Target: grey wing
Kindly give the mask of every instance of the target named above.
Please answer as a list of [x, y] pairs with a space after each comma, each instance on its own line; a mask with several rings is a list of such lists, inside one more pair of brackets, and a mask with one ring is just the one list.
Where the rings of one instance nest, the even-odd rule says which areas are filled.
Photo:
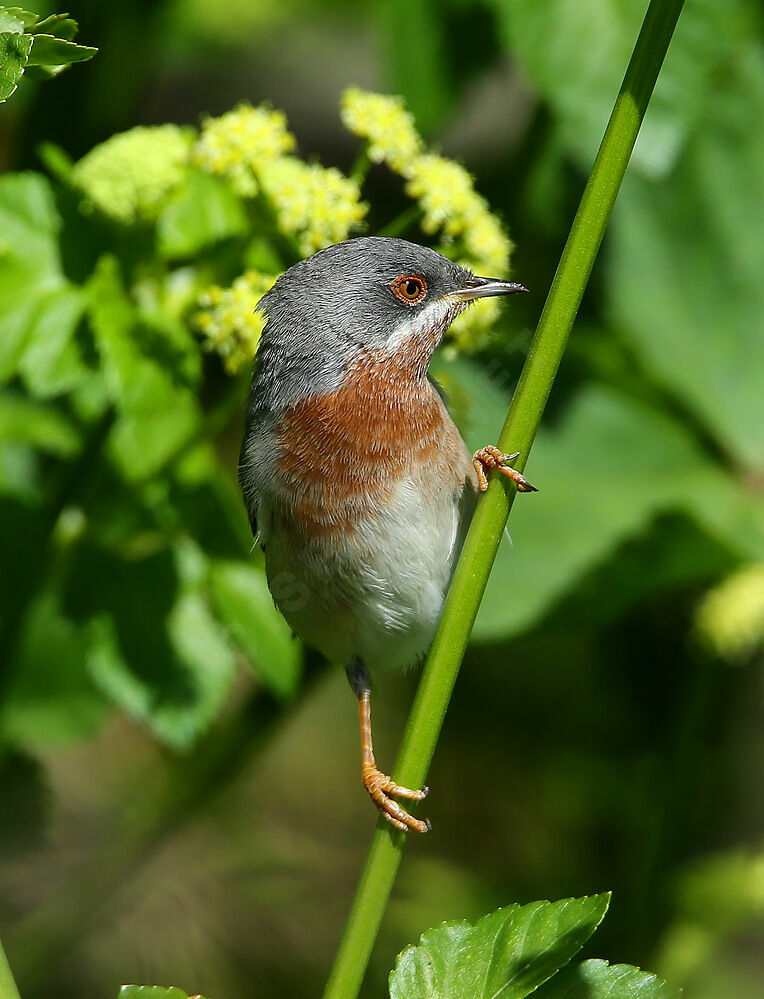
[[262, 478], [262, 441], [267, 432], [267, 418], [253, 406], [250, 406], [239, 455], [238, 478], [250, 526], [256, 543], [259, 539], [259, 531], [257, 515], [260, 497], [260, 486]]
[[429, 382], [446, 407], [448, 408], [449, 401], [445, 389], [428, 371], [427, 378]]

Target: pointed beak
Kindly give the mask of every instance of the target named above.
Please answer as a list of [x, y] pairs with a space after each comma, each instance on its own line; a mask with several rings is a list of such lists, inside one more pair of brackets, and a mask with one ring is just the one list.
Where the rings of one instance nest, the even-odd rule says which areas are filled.
[[522, 285], [515, 282], [507, 282], [492, 278], [474, 276], [467, 281], [464, 287], [453, 292], [453, 296], [463, 301], [469, 301], [482, 298], [514, 294], [529, 291]]

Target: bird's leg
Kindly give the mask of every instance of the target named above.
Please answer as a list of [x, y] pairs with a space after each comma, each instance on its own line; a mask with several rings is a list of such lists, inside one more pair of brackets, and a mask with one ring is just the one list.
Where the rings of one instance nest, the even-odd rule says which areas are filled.
[[488, 486], [488, 481], [486, 471], [490, 469], [496, 469], [515, 482], [518, 492], [527, 492], [538, 491], [521, 473], [510, 467], [508, 463], [517, 458], [521, 452], [510, 454], [503, 454], [498, 448], [489, 445], [477, 451], [473, 456], [473, 462], [478, 478], [478, 484], [481, 492], [485, 492]]
[[371, 694], [371, 682], [368, 674], [360, 663], [355, 663], [346, 670], [351, 687], [359, 700], [362, 758], [362, 777], [364, 785], [372, 800], [388, 822], [398, 829], [405, 832], [411, 831], [428, 832], [431, 828], [429, 821], [415, 818], [394, 800], [394, 796], [416, 801], [424, 799], [429, 791], [427, 787], [420, 790], [413, 790], [396, 784], [376, 766], [372, 743], [370, 698]]

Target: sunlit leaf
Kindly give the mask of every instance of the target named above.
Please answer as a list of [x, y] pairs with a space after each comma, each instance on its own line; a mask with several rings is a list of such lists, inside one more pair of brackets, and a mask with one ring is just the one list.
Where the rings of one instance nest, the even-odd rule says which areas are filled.
[[[0, 7], [0, 32], [5, 33], [15, 33], [20, 34], [24, 32], [26, 24], [25, 13], [19, 8], [12, 8]], [[35, 20], [37, 16], [31, 15]]]
[[110, 437], [109, 450], [116, 464], [127, 479], [139, 479], [154, 473], [191, 435], [198, 425], [199, 411], [193, 392], [178, 379], [177, 367], [168, 365], [162, 354], [174, 350], [169, 338], [162, 344], [161, 331], [143, 328], [141, 318], [125, 294], [113, 259], [104, 259], [90, 284], [90, 318], [109, 393], [119, 415]]
[[189, 256], [220, 240], [245, 233], [247, 228], [247, 219], [241, 202], [228, 186], [215, 177], [196, 171], [189, 171], [187, 179], [173, 194], [159, 215], [157, 226], [158, 249], [161, 255], [169, 258]]
[[39, 174], [25, 173], [0, 176], [0, 330], [0, 383], [13, 375], [23, 354], [44, 300], [61, 290], [67, 283], [61, 271], [58, 241], [60, 221], [49, 182]]
[[68, 40], [47, 34], [37, 33], [32, 36], [33, 44], [27, 62], [28, 66], [62, 66], [91, 59], [98, 52], [97, 48], [80, 45]]
[[19, 369], [30, 392], [39, 397], [55, 396], [75, 388], [94, 373], [85, 363], [81, 348], [74, 335], [85, 308], [86, 300], [83, 290], [73, 285], [68, 285], [44, 297], [30, 318], [26, 340], [26, 347], [19, 361]]
[[245, 563], [220, 561], [211, 565], [210, 580], [213, 604], [219, 618], [226, 625], [232, 639], [242, 648], [257, 674], [268, 688], [280, 697], [292, 697], [296, 691], [301, 673], [301, 646], [293, 637], [287, 623], [275, 608], [263, 571]]
[[608, 908], [610, 895], [604, 894], [584, 898], [508, 906], [484, 917], [473, 926], [465, 922], [447, 923], [426, 932], [417, 946], [409, 947], [400, 954], [390, 978], [390, 999], [520, 999], [528, 995], [570, 960], [600, 924]]
[[44, 33], [68, 40], [72, 40], [78, 31], [78, 23], [66, 14], [53, 14], [42, 20], [38, 20], [36, 15], [30, 15], [33, 21], [27, 24], [27, 29], [30, 34]]
[[629, 965], [611, 965], [602, 960], [592, 959], [575, 966], [563, 969], [534, 994], [539, 999], [679, 999], [682, 990], [669, 984], [656, 976]]
[[32, 41], [30, 36], [10, 31], [2, 31], [0, 35], [0, 102], [4, 101], [15, 92], [31, 49]]
[[191, 996], [179, 988], [175, 987], [149, 986], [126, 985], [121, 987], [120, 991], [118, 995], [118, 999], [204, 999], [204, 997], [198, 994]]

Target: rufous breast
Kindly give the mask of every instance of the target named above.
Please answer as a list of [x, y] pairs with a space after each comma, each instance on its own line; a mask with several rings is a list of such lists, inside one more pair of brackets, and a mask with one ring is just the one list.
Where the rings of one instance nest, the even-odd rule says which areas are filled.
[[350, 367], [343, 385], [334, 392], [305, 399], [285, 414], [278, 432], [279, 456], [275, 465], [283, 504], [306, 536], [313, 537], [351, 532], [361, 519], [374, 515], [388, 500], [402, 478], [416, 477], [426, 498], [430, 485], [457, 489], [469, 473], [465, 447], [436, 390], [426, 378], [413, 374], [405, 358], [365, 353]]

